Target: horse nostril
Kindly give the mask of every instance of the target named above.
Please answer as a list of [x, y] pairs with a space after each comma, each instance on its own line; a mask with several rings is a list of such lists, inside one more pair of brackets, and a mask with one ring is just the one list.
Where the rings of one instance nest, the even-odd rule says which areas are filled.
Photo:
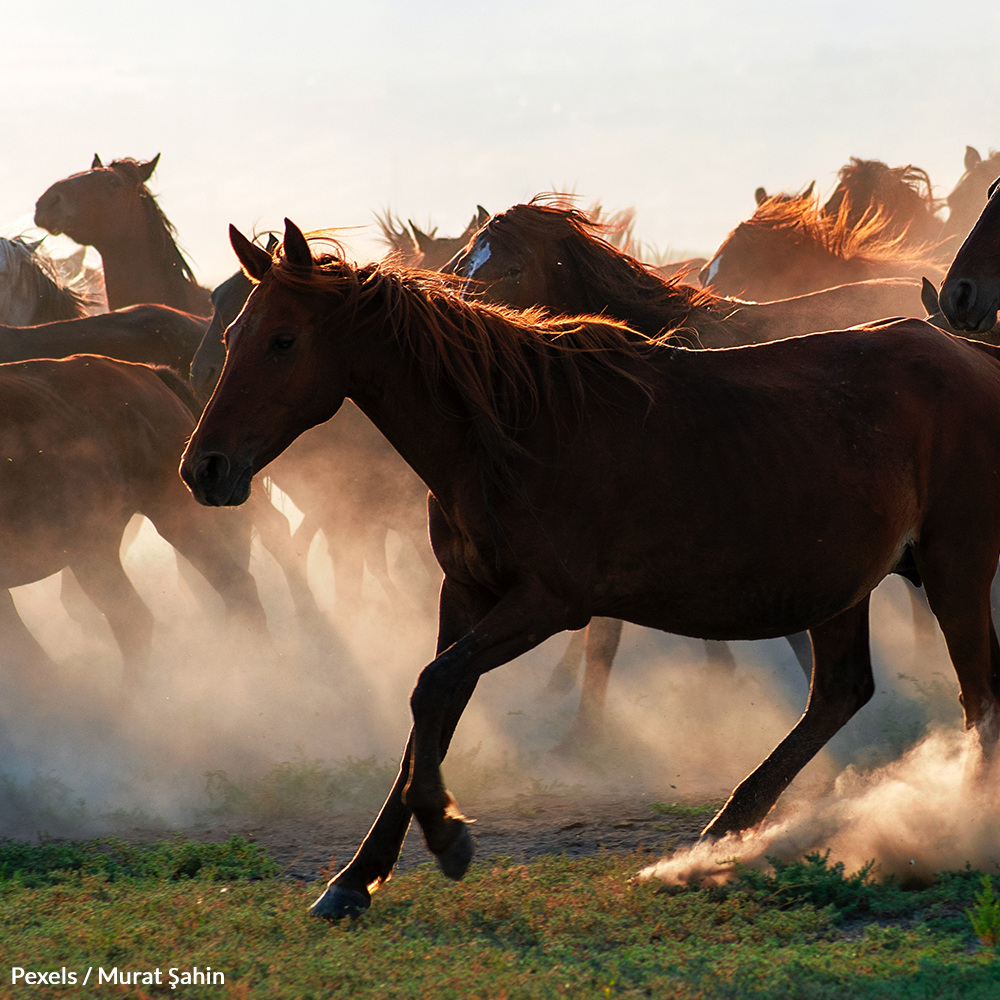
[[962, 313], [966, 313], [973, 308], [976, 300], [977, 291], [977, 287], [974, 281], [966, 278], [961, 278], [955, 284], [955, 289], [953, 296], [954, 309]]

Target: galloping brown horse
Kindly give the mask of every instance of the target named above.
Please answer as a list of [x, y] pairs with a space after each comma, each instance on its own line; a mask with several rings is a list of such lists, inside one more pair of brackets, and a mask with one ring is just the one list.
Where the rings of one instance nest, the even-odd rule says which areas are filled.
[[7, 589], [40, 580], [69, 566], [86, 594], [106, 617], [122, 652], [125, 682], [134, 686], [150, 658], [153, 618], [124, 572], [118, 555], [123, 532], [134, 512], [148, 516], [162, 537], [183, 553], [223, 598], [229, 611], [240, 615], [256, 630], [264, 632], [264, 617], [253, 578], [234, 558], [233, 522], [200, 508], [176, 480], [176, 461], [195, 423], [183, 382], [172, 371], [82, 354], [63, 360], [38, 360], [0, 365], [0, 580], [0, 660], [41, 661], [46, 656], [19, 619]]
[[1000, 177], [990, 185], [986, 207], [954, 259], [940, 291], [940, 306], [950, 324], [957, 329], [983, 335], [997, 325], [1000, 305], [1000, 193]]
[[210, 314], [209, 291], [197, 285], [190, 267], [175, 243], [174, 229], [146, 185], [158, 163], [159, 154], [148, 162], [123, 157], [105, 166], [96, 154], [89, 170], [68, 177], [50, 186], [36, 203], [35, 224], [54, 233], [63, 233], [80, 244], [94, 246], [102, 256], [109, 309], [113, 310], [132, 304], [159, 303], [198, 315]]
[[743, 781], [704, 832], [713, 837], [759, 824], [792, 778], [874, 693], [868, 638], [869, 592], [894, 570], [922, 579], [959, 676], [966, 721], [987, 753], [995, 748], [1000, 707], [1000, 650], [990, 617], [990, 586], [1000, 547], [1000, 351], [946, 335], [921, 321], [904, 321], [732, 350], [701, 352], [666, 346], [610, 321], [524, 315], [459, 299], [447, 278], [371, 265], [357, 268], [332, 255], [316, 260], [300, 230], [287, 222], [282, 254], [275, 259], [233, 231], [236, 254], [258, 286], [227, 335], [229, 351], [223, 375], [182, 460], [181, 473], [199, 501], [213, 506], [245, 502], [252, 477], [308, 427], [329, 418], [350, 395], [430, 487], [432, 542], [444, 571], [437, 656], [422, 672], [412, 695], [413, 727], [393, 790], [362, 847], [313, 908], [318, 915], [338, 916], [363, 909], [393, 867], [412, 813], [445, 874], [460, 879], [472, 858], [472, 837], [439, 769], [456, 726], [480, 676], [562, 630], [580, 628], [595, 614], [706, 638], [765, 638], [809, 629], [815, 653], [810, 699], [803, 717], [763, 764]]
[[[661, 278], [659, 273], [607, 241], [607, 227], [587, 214], [544, 195], [529, 203], [517, 205], [493, 217], [444, 270], [470, 279], [466, 292], [491, 302], [521, 308], [541, 305], [553, 313], [607, 315], [651, 338], [672, 330], [680, 341], [708, 347], [732, 346], [763, 342], [781, 337], [853, 325], [893, 315], [916, 315], [921, 308], [919, 283], [911, 279], [885, 279], [846, 285], [770, 303], [743, 302]], [[610, 669], [621, 634], [621, 622], [599, 618], [589, 624], [585, 635], [575, 636], [550, 681], [552, 691], [572, 688], [580, 658], [586, 653], [586, 668], [579, 710], [567, 743], [592, 744], [601, 722]], [[796, 656], [808, 677], [812, 660], [808, 635], [788, 637]], [[709, 644], [709, 660], [736, 667], [725, 644]], [[930, 617], [922, 604], [914, 613]]]

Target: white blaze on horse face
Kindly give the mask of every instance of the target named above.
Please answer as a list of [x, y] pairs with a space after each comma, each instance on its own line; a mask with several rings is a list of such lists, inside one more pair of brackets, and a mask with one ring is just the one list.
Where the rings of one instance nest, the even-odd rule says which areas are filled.
[[481, 244], [477, 243], [473, 248], [470, 254], [469, 263], [466, 274], [468, 278], [472, 278], [477, 270], [491, 257], [491, 249], [488, 241]]
[[474, 276], [476, 272], [484, 263], [490, 259], [491, 253], [490, 245], [488, 241], [476, 241], [469, 255], [468, 261], [465, 271], [467, 280], [463, 285], [461, 294], [464, 299], [471, 280]]
[[706, 284], [711, 284], [718, 272], [721, 262], [721, 254], [711, 261], [708, 267], [708, 271]]

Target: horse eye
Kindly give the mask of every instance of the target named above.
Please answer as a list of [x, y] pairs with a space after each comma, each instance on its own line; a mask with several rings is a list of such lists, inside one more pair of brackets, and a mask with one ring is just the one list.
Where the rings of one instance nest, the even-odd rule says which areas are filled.
[[287, 332], [281, 332], [274, 335], [270, 344], [270, 349], [276, 351], [286, 351], [292, 347], [296, 339], [294, 334]]
[[513, 266], [506, 271], [505, 277], [510, 278], [516, 278], [520, 276], [521, 272], [521, 268], [517, 266]]

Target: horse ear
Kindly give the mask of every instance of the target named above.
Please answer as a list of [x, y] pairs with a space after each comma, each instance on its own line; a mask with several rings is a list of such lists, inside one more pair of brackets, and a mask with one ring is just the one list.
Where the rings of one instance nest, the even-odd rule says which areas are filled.
[[759, 186], [755, 191], [754, 195], [756, 204], [759, 206], [768, 198], [767, 192], [763, 186]]
[[103, 164], [98, 154], [95, 152], [90, 169], [95, 169], [102, 168]]
[[940, 311], [939, 299], [938, 292], [933, 283], [925, 276], [922, 279], [921, 300], [928, 316], [932, 316]]
[[144, 163], [138, 164], [138, 170], [141, 181], [144, 183], [149, 180], [157, 165], [161, 154], [159, 152], [154, 158]]
[[805, 190], [802, 195], [803, 200], [804, 199], [812, 198], [815, 187], [816, 181], [814, 179]]
[[246, 275], [253, 280], [259, 282], [271, 267], [272, 259], [269, 253], [252, 243], [231, 224], [229, 228], [229, 236], [232, 247]]
[[482, 205], [477, 205], [477, 213], [475, 221], [475, 225], [477, 230], [483, 227], [490, 220], [490, 214]]
[[407, 221], [414, 235], [418, 251], [422, 244], [428, 242], [433, 241], [436, 232], [436, 228], [429, 234], [424, 233], [410, 220]]
[[964, 167], [966, 171], [970, 170], [981, 162], [982, 158], [978, 151], [973, 147], [967, 145], [964, 160]]
[[266, 247], [266, 251], [270, 254], [278, 247], [280, 242], [275, 233], [269, 232]]
[[314, 261], [308, 243], [301, 231], [293, 222], [285, 218], [285, 231], [283, 243], [285, 260], [292, 266], [307, 268], [312, 268]]

